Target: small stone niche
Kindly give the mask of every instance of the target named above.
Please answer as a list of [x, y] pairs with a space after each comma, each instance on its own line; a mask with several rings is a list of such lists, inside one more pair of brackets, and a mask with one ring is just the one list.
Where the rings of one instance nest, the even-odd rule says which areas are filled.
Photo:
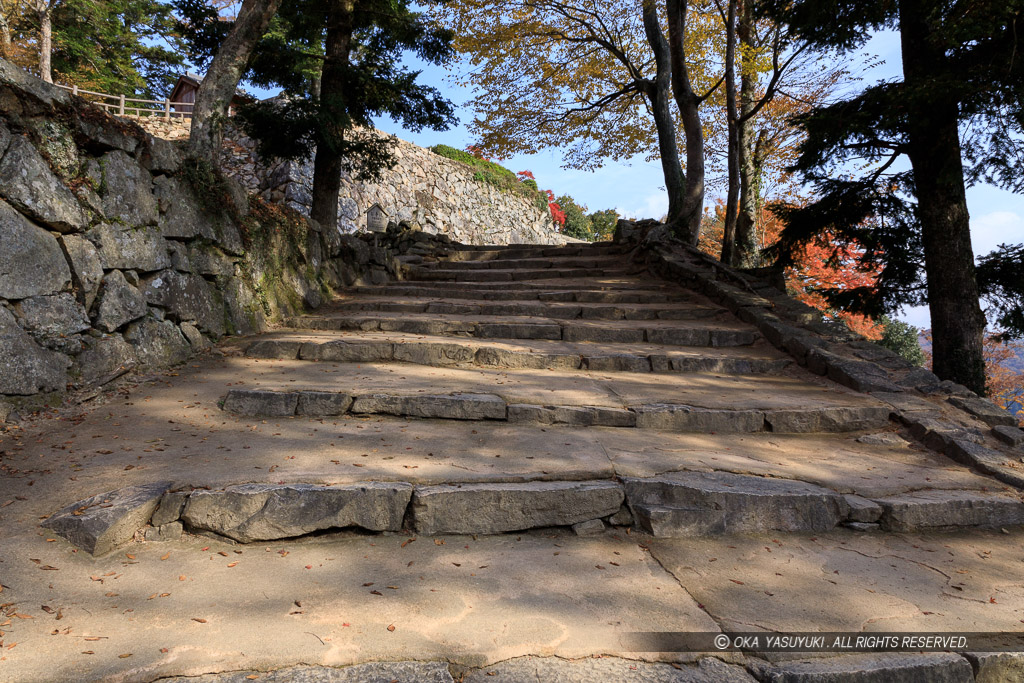
[[379, 203], [374, 203], [366, 212], [366, 227], [369, 232], [382, 232], [386, 230], [388, 219], [388, 214]]

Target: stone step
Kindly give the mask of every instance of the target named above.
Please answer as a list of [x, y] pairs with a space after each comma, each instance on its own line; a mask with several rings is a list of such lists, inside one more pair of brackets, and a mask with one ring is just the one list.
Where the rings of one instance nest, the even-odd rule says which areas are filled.
[[[563, 278], [547, 273], [547, 277], [529, 281], [501, 282], [477, 282], [469, 284], [443, 280], [416, 282], [413, 286], [440, 290], [507, 291], [534, 291], [538, 290], [567, 291], [606, 291], [674, 294], [688, 300], [697, 300], [697, 295], [680, 287], [657, 281], [645, 280], [630, 276], [618, 274], [612, 274], [606, 277]], [[407, 281], [384, 283], [383, 287], [407, 286]]]
[[537, 270], [557, 268], [562, 269], [613, 269], [621, 268], [623, 264], [621, 256], [605, 256], [543, 257], [501, 258], [474, 261], [441, 259], [417, 263], [414, 267], [429, 269], [438, 269], [454, 271], [466, 271], [495, 269], [500, 270]]
[[607, 525], [632, 526], [657, 538], [727, 536], [755, 534], [828, 532], [843, 523], [862, 530], [869, 526], [887, 531], [912, 532], [1024, 525], [1024, 501], [1019, 493], [954, 490], [922, 492], [875, 500], [846, 495], [807, 482], [715, 471], [693, 472], [682, 471], [651, 478], [623, 478], [621, 482], [608, 480], [489, 482], [419, 485], [408, 482], [361, 481], [348, 484], [254, 483], [211, 488], [172, 487], [169, 481], [109, 491], [71, 504], [48, 518], [43, 525], [92, 555], [104, 555], [129, 542], [139, 529], [149, 526], [164, 532], [208, 532], [245, 544], [296, 538], [328, 530], [357, 529], [368, 532], [396, 532], [404, 529], [430, 536], [453, 534], [498, 534], [538, 528], [574, 526], [580, 535], [603, 532]]
[[523, 368], [569, 370], [579, 369], [606, 372], [710, 372], [726, 374], [771, 374], [780, 372], [792, 364], [792, 360], [767, 348], [758, 351], [745, 347], [691, 351], [667, 351], [651, 344], [625, 349], [617, 345], [536, 340], [527, 345], [512, 341], [476, 342], [464, 339], [369, 333], [364, 336], [347, 335], [342, 339], [329, 335], [313, 336], [283, 335], [256, 340], [247, 347], [246, 355], [251, 358], [364, 363], [403, 362], [434, 366], [455, 366], [474, 365], [515, 369]]
[[[819, 386], [795, 371], [791, 372], [797, 376], [636, 373], [521, 368], [511, 372], [502, 368], [433, 366], [415, 364], [287, 361], [236, 358], [233, 362], [232, 390], [267, 390], [271, 395], [290, 396], [288, 407], [274, 409], [277, 414], [294, 414], [297, 408], [297, 391], [310, 392], [314, 395], [362, 397], [367, 399], [352, 406], [352, 412], [433, 416], [437, 410], [450, 412], [485, 410], [483, 417], [534, 422], [614, 423], [608, 426], [621, 426], [624, 419], [644, 428], [678, 431], [714, 431], [836, 432], [887, 424], [890, 405], [835, 385]], [[554, 417], [546, 408], [555, 406], [562, 410]], [[373, 408], [370, 397], [381, 397]], [[505, 406], [520, 406], [505, 413]]]
[[688, 320], [709, 318], [725, 313], [725, 309], [713, 306], [704, 306], [687, 303], [665, 304], [635, 304], [628, 306], [618, 306], [614, 304], [532, 301], [498, 302], [465, 299], [385, 298], [362, 297], [334, 301], [316, 311], [321, 315], [335, 313], [368, 312], [436, 313], [475, 316], [521, 316], [560, 319], [645, 320]]
[[619, 245], [577, 245], [555, 246], [531, 245], [516, 245], [459, 246], [445, 250], [450, 260], [479, 260], [502, 259], [591, 256], [596, 257], [610, 255], [623, 255], [630, 251]]
[[550, 301], [592, 303], [624, 304], [680, 303], [693, 301], [693, 297], [659, 290], [621, 290], [594, 288], [590, 289], [549, 287], [536, 287], [522, 283], [510, 283], [505, 287], [483, 288], [476, 286], [468, 287], [464, 284], [454, 286], [450, 283], [422, 283], [414, 284], [397, 283], [388, 285], [356, 287], [346, 290], [356, 295], [406, 297], [426, 297], [452, 299], [468, 299], [486, 301]]
[[581, 268], [577, 267], [561, 269], [549, 268], [534, 269], [519, 268], [472, 270], [410, 266], [405, 269], [405, 281], [415, 282], [419, 281], [480, 282], [489, 283], [540, 280], [603, 277], [614, 277], [628, 274], [625, 269], [599, 268]]
[[585, 322], [564, 322], [543, 318], [512, 316], [464, 316], [441, 314], [395, 314], [380, 313], [373, 315], [355, 314], [309, 315], [286, 319], [285, 326], [294, 329], [344, 331], [349, 330], [395, 332], [441, 336], [473, 337], [491, 339], [534, 339], [613, 343], [645, 343], [672, 346], [729, 347], [750, 345], [759, 340], [759, 334], [750, 327], [739, 324], [730, 325], [699, 321], [682, 324], [666, 321], [648, 321], [642, 325], [629, 321]]
[[840, 432], [882, 428], [889, 424], [890, 408], [878, 406], [868, 406], [747, 409], [705, 408], [673, 403], [633, 404], [622, 406], [571, 404], [562, 405], [519, 402], [519, 397], [505, 398], [495, 394], [469, 392], [413, 394], [374, 392], [370, 393], [316, 389], [302, 390], [231, 389], [224, 400], [224, 410], [236, 415], [254, 417], [335, 417], [347, 414], [362, 415], [386, 415], [421, 418], [486, 421], [491, 420], [521, 423], [649, 429], [694, 433], [752, 433], [766, 431], [781, 433]]

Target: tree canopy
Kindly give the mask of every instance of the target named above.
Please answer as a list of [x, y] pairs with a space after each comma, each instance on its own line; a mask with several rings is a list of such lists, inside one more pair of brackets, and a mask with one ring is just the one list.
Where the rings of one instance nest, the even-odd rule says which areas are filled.
[[983, 339], [986, 322], [979, 303], [980, 288], [975, 273], [965, 192], [966, 184], [983, 177], [1013, 188], [1016, 178], [1006, 171], [1018, 155], [1021, 126], [1024, 121], [1024, 69], [1016, 57], [1018, 38], [1024, 28], [1024, 4], [1021, 0], [945, 2], [938, 0], [762, 0], [761, 9], [786, 24], [803, 40], [820, 49], [847, 51], [862, 45], [878, 28], [896, 28], [900, 32], [904, 79], [875, 84], [838, 103], [816, 108], [796, 119], [807, 135], [794, 168], [817, 191], [815, 202], [779, 210], [788, 224], [778, 248], [784, 262], [802, 245], [827, 229], [840, 242], [853, 240], [865, 247], [861, 260], [867, 268], [882, 269], [876, 287], [832, 291], [829, 298], [835, 305], [877, 316], [907, 304], [928, 303], [933, 324], [935, 373], [985, 394]]

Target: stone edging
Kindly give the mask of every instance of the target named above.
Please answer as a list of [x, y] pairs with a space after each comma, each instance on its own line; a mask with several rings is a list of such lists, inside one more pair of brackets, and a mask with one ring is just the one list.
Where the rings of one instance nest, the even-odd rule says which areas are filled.
[[787, 295], [766, 280], [729, 267], [672, 237], [665, 226], [651, 222], [630, 223], [622, 220], [617, 234], [622, 241], [635, 244], [634, 259], [644, 263], [654, 275], [678, 282], [725, 306], [743, 321], [756, 327], [772, 345], [787, 353], [807, 369], [857, 391], [865, 393], [892, 406], [892, 414], [925, 446], [1015, 487], [1024, 488], [1024, 432], [1016, 427], [1016, 419], [1008, 412], [958, 384], [942, 380], [924, 368], [916, 367], [894, 352], [860, 337], [840, 323], [825, 321], [819, 312]]

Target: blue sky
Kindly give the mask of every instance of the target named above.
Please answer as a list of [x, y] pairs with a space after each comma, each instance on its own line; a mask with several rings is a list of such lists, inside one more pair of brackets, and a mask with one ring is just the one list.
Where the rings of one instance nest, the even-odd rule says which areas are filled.
[[[628, 163], [609, 163], [594, 172], [562, 168], [559, 149], [551, 149], [535, 155], [510, 157], [501, 163], [514, 171], [530, 169], [543, 189], [551, 189], [558, 195], [568, 194], [591, 211], [613, 208], [625, 217], [658, 218], [666, 214], [668, 201], [663, 186], [663, 178], [659, 162], [646, 162], [641, 154]], [[971, 216], [973, 248], [977, 255], [987, 254], [1000, 244], [1024, 242], [1024, 197], [987, 185], [980, 185], [968, 190], [968, 206]], [[445, 144], [460, 149], [474, 141], [465, 124], [473, 119], [473, 112], [463, 106], [471, 97], [470, 91], [454, 84], [453, 76], [459, 75], [460, 64], [455, 64], [447, 70], [430, 65], [422, 65], [421, 81], [439, 88], [445, 96], [458, 106], [459, 126], [443, 132], [425, 130], [418, 133], [404, 130], [389, 119], [377, 120], [380, 129], [422, 146]], [[877, 34], [861, 51], [879, 58], [870, 69], [866, 67], [868, 59], [860, 58], [854, 62], [853, 71], [862, 77], [862, 85], [902, 75], [898, 34], [891, 32]], [[918, 327], [930, 328], [927, 307], [906, 308], [898, 317]], [[715, 194], [710, 192], [706, 203], [712, 205]]]

